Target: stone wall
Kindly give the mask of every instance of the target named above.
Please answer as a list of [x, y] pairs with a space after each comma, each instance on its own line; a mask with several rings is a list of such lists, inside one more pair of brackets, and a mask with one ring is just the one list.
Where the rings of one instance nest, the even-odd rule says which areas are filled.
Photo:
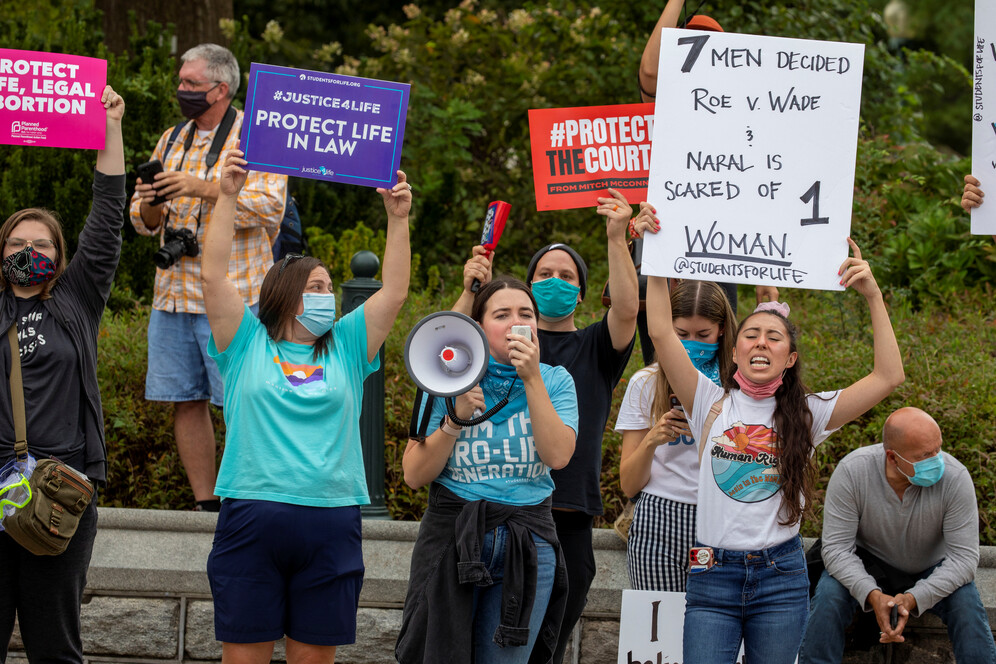
[[[82, 615], [84, 645], [89, 662], [171, 663], [220, 661], [220, 644], [214, 640], [212, 604], [205, 569], [215, 524], [215, 515], [200, 513], [102, 508]], [[339, 647], [337, 664], [382, 664], [394, 661], [393, 648], [400, 621], [412, 548], [418, 527], [418, 523], [364, 520], [364, 554], [366, 574], [359, 606], [357, 644]], [[565, 661], [571, 664], [605, 664], [615, 662], [621, 589], [627, 585], [624, 545], [611, 530], [595, 532], [597, 574], [582, 621]], [[954, 662], [945, 630], [937, 620], [930, 616], [910, 624], [907, 643], [895, 646], [890, 662], [928, 664]], [[977, 581], [992, 624], [996, 617], [996, 548], [984, 547]], [[886, 649], [876, 644], [855, 644], [844, 660], [850, 664], [877, 664], [886, 662]], [[8, 663], [24, 664], [19, 637], [15, 631]], [[278, 642], [273, 660], [283, 661], [283, 644]]]

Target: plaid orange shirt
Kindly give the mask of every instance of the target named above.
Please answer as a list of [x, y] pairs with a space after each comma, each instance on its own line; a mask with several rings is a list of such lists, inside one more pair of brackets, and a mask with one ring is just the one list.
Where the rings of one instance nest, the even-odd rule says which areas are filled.
[[[272, 244], [278, 233], [284, 210], [287, 181], [287, 176], [251, 171], [237, 202], [234, 238], [228, 273], [246, 304], [252, 305], [258, 301], [260, 287], [267, 271], [272, 264]], [[159, 140], [151, 158], [163, 161], [164, 171], [184, 171], [209, 181], [217, 181], [223, 164], [225, 152], [238, 146], [243, 116], [240, 110], [217, 161], [210, 173], [206, 173], [206, 158], [217, 128], [205, 136], [195, 135], [189, 150], [184, 154], [184, 143], [189, 131], [197, 131], [192, 121], [177, 137], [166, 159], [163, 153], [172, 128], [166, 131]], [[183, 256], [167, 270], [156, 269], [153, 309], [171, 312], [205, 313], [200, 274], [201, 258]], [[172, 228], [187, 228], [196, 233], [199, 245], [203, 248], [204, 232], [215, 205], [200, 198], [184, 197], [176, 198], [161, 204], [161, 214], [164, 221], [154, 232], [145, 226], [140, 213], [140, 198], [137, 191], [131, 200], [130, 215], [132, 224], [139, 234], [149, 236], [159, 233], [162, 246], [162, 231], [167, 225]]]

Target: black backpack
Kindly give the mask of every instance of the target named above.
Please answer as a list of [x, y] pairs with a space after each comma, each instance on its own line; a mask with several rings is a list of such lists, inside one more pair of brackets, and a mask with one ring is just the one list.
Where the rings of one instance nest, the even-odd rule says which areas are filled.
[[[288, 253], [302, 254], [306, 252], [307, 246], [303, 233], [303, 227], [295, 199], [290, 194], [288, 185], [285, 200], [285, 207], [278, 234], [272, 246], [274, 263], [280, 260]], [[237, 115], [233, 107], [229, 108], [219, 127], [205, 160], [208, 172], [215, 165]], [[162, 161], [165, 165], [167, 156], [183, 128], [193, 121], [176, 124], [173, 128], [165, 146]], [[184, 143], [184, 153], [188, 150], [193, 141], [194, 129], [190, 130]]]

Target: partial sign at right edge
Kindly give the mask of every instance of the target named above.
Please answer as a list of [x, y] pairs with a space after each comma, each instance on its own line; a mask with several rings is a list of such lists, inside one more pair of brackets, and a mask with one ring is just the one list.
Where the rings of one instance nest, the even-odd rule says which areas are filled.
[[[984, 192], [996, 192], [996, 80], [996, 25], [996, 4], [991, 0], [976, 0], [975, 13], [975, 41], [973, 49], [973, 92], [972, 173], [979, 181]], [[996, 206], [989, 205], [973, 209], [971, 213], [971, 233], [981, 235], [996, 234]]]

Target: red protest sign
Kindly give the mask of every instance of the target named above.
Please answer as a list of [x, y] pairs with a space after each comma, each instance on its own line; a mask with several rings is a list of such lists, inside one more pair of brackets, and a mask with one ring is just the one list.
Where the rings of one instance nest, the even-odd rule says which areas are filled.
[[538, 210], [570, 209], [595, 206], [597, 196], [607, 196], [606, 190], [611, 187], [621, 192], [631, 204], [646, 200], [653, 126], [654, 103], [529, 110], [529, 121], [535, 192]]

